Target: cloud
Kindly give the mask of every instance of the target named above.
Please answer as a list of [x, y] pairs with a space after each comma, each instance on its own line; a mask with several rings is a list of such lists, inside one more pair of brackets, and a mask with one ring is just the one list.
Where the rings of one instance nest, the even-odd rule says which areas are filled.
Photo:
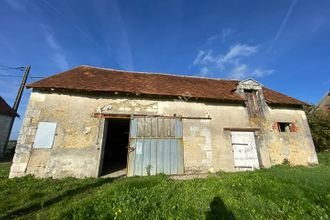
[[53, 59], [60, 69], [65, 70], [69, 68], [68, 62], [64, 51], [63, 49], [55, 38], [54, 35], [47, 31], [45, 33], [45, 39], [48, 45], [53, 51]]
[[266, 70], [258, 68], [251, 71], [247, 64], [239, 64], [233, 68], [227, 78], [232, 79], [240, 79], [238, 80], [245, 79], [250, 77], [254, 78], [253, 77], [259, 78], [267, 76], [273, 73], [275, 71], [272, 69]]
[[271, 44], [268, 49], [268, 52], [270, 52], [273, 48], [275, 44], [280, 37], [289, 19], [296, 4], [298, 0], [292, 0], [291, 4], [283, 20], [282, 21], [281, 25], [276, 34]]
[[224, 28], [226, 29], [222, 29], [222, 35], [221, 33], [222, 39], [222, 43], [224, 43], [228, 37], [229, 36], [234, 33], [234, 30], [230, 28]]
[[225, 54], [214, 55], [213, 51], [211, 50], [206, 51], [202, 50], [199, 51], [197, 56], [192, 64], [196, 65], [203, 64], [201, 65], [209, 64], [213, 64], [217, 65], [218, 68], [223, 69], [224, 69], [225, 65], [232, 63], [235, 63], [239, 57], [246, 57], [251, 55], [257, 52], [259, 47], [255, 46], [251, 46], [243, 44], [237, 44], [231, 47], [230, 47], [229, 51]]
[[222, 69], [223, 69], [226, 64], [234, 62], [237, 62], [237, 60], [234, 60], [240, 57], [246, 57], [251, 55], [257, 52], [258, 48], [257, 46], [252, 46], [241, 44], [237, 44], [233, 46], [232, 46], [228, 52], [227, 54], [226, 54], [222, 57], [220, 56], [217, 61], [218, 67]]
[[229, 28], [225, 28], [221, 30], [222, 31], [208, 38], [205, 42], [200, 48], [206, 48], [213, 45], [221, 43], [225, 43], [229, 36], [233, 34], [235, 31], [233, 29]]
[[246, 77], [248, 69], [248, 66], [245, 64], [241, 64], [236, 66], [231, 70], [229, 77], [227, 78], [234, 79], [242, 79]]
[[5, 0], [5, 1], [13, 10], [20, 11], [25, 11], [26, 9], [26, 4], [28, 0]]
[[201, 59], [205, 53], [203, 50], [200, 50], [198, 53], [198, 54], [193, 62], [193, 65], [197, 65], [201, 63]]
[[209, 69], [206, 67], [202, 67], [199, 73], [199, 76], [202, 77], [207, 76], [205, 75], [209, 74]]
[[255, 45], [250, 45], [238, 43], [230, 47], [226, 53], [222, 54], [216, 54], [212, 49], [206, 50], [199, 50], [197, 55], [193, 62], [193, 65], [200, 67], [199, 75], [202, 76], [210, 75], [213, 72], [225, 71], [229, 74], [226, 75], [227, 78], [236, 79], [241, 79], [250, 77], [254, 77], [258, 78], [266, 76], [275, 72], [272, 69], [252, 68], [247, 64], [243, 62], [244, 58], [250, 57], [255, 54], [259, 51], [259, 47]]
[[274, 71], [274, 69], [265, 70], [257, 68], [258, 69], [256, 69], [252, 72], [249, 74], [252, 76], [261, 78], [259, 77], [262, 77], [267, 76], [273, 73]]

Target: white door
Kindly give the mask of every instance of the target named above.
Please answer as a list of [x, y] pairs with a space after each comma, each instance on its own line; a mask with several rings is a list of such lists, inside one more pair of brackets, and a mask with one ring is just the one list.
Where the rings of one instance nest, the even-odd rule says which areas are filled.
[[240, 171], [244, 170], [248, 170], [259, 169], [259, 163], [257, 151], [255, 141], [254, 133], [252, 132], [239, 132], [233, 131], [232, 133], [231, 131], [232, 147], [233, 147], [234, 157], [235, 169]]

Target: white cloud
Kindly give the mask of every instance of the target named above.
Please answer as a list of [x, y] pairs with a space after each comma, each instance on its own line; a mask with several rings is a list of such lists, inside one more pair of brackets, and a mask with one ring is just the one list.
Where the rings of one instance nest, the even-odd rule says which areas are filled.
[[20, 11], [25, 11], [26, 9], [26, 2], [29, 0], [5, 0], [5, 1], [13, 10]]
[[246, 78], [247, 73], [248, 69], [248, 66], [245, 64], [240, 64], [236, 66], [232, 69], [228, 78], [233, 79], [242, 79]]
[[222, 31], [208, 38], [205, 43], [201, 48], [206, 48], [208, 46], [212, 45], [216, 43], [218, 44], [219, 42], [224, 43], [225, 43], [229, 36], [231, 36], [235, 31], [233, 29], [229, 28], [225, 28], [221, 30]]
[[197, 65], [201, 64], [203, 65], [208, 64], [212, 64], [216, 65], [219, 69], [224, 69], [227, 64], [238, 62], [235, 60], [241, 57], [246, 57], [251, 55], [257, 52], [258, 48], [257, 46], [251, 46], [243, 44], [237, 44], [233, 46], [232, 46], [226, 54], [224, 54], [214, 55], [213, 51], [211, 50], [205, 51], [201, 50], [199, 51], [197, 56], [192, 64]]
[[274, 71], [273, 69], [265, 70], [257, 68], [257, 70], [256, 68], [253, 72], [252, 71], [250, 75], [256, 77], [260, 77], [258, 78], [262, 77], [267, 76], [273, 73]]
[[257, 52], [258, 47], [256, 46], [251, 46], [242, 44], [238, 44], [236, 45], [231, 47], [228, 53], [224, 56], [223, 60], [225, 61], [230, 60], [237, 57], [242, 56], [248, 56], [256, 52]]
[[250, 77], [254, 78], [253, 77], [259, 78], [267, 76], [273, 73], [275, 71], [272, 69], [266, 70], [258, 68], [255, 69], [251, 71], [247, 64], [238, 64], [231, 70], [229, 75], [228, 78], [231, 79], [240, 79], [238, 80], [245, 79]]
[[229, 36], [234, 33], [234, 30], [230, 28], [224, 28], [226, 29], [222, 29], [222, 35], [221, 33], [222, 39], [222, 43], [224, 43], [228, 37]]
[[63, 49], [55, 38], [54, 35], [46, 31], [45, 34], [45, 39], [49, 46], [53, 51], [53, 59], [60, 69], [65, 70], [69, 68], [69, 67], [65, 53]]
[[199, 50], [197, 55], [192, 64], [201, 68], [199, 73], [201, 76], [205, 76], [211, 74], [211, 72], [227, 72], [227, 77], [233, 79], [242, 79], [250, 77], [254, 77], [258, 78], [266, 76], [275, 72], [272, 69], [252, 68], [247, 64], [243, 62], [243, 59], [251, 56], [257, 53], [260, 47], [251, 45], [243, 44], [235, 44], [228, 49], [227, 53], [223, 54], [216, 54], [212, 49], [206, 50]]
[[226, 54], [222, 57], [220, 56], [217, 61], [217, 64], [219, 68], [223, 69], [226, 64], [231, 63], [237, 62], [238, 61], [234, 59], [238, 59], [240, 57], [246, 57], [251, 55], [257, 52], [258, 48], [257, 46], [252, 46], [241, 44], [236, 44], [230, 48], [227, 54]]
[[206, 67], [202, 67], [199, 73], [199, 76], [202, 77], [207, 76], [205, 75], [209, 74], [209, 69]]
[[201, 59], [205, 53], [203, 50], [200, 50], [198, 53], [198, 54], [193, 62], [193, 65], [198, 65], [201, 61]]

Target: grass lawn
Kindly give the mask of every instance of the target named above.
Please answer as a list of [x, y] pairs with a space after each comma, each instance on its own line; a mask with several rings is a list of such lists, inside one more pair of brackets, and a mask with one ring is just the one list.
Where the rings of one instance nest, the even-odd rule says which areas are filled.
[[330, 219], [330, 153], [320, 153], [319, 157], [320, 165], [309, 167], [300, 167], [278, 166], [253, 172], [233, 173], [220, 173], [212, 175], [205, 179], [183, 180], [172, 180], [163, 175], [148, 177], [136, 177], [120, 179], [96, 179], [90, 178], [81, 180], [69, 178], [59, 180], [47, 179], [36, 179], [29, 177], [7, 179], [10, 163], [0, 163], [0, 219], [20, 218], [27, 219], [127, 219], [223, 219]]

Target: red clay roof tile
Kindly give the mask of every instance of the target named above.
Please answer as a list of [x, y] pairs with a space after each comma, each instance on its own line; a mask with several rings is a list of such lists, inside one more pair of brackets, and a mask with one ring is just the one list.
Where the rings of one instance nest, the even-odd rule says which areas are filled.
[[[174, 97], [183, 96], [190, 96], [194, 98], [229, 101], [244, 101], [244, 98], [234, 92], [239, 81], [235, 80], [230, 80], [203, 78], [187, 76], [182, 76], [166, 74], [133, 72], [87, 66], [80, 66], [69, 70], [46, 78], [27, 85], [28, 88], [38, 88], [42, 89], [49, 88], [69, 90], [89, 91], [98, 92], [121, 92], [137, 94], [151, 95], [170, 96]], [[303, 102], [266, 88], [263, 88], [264, 95], [267, 102], [275, 104], [287, 104], [300, 105], [304, 104]]]

